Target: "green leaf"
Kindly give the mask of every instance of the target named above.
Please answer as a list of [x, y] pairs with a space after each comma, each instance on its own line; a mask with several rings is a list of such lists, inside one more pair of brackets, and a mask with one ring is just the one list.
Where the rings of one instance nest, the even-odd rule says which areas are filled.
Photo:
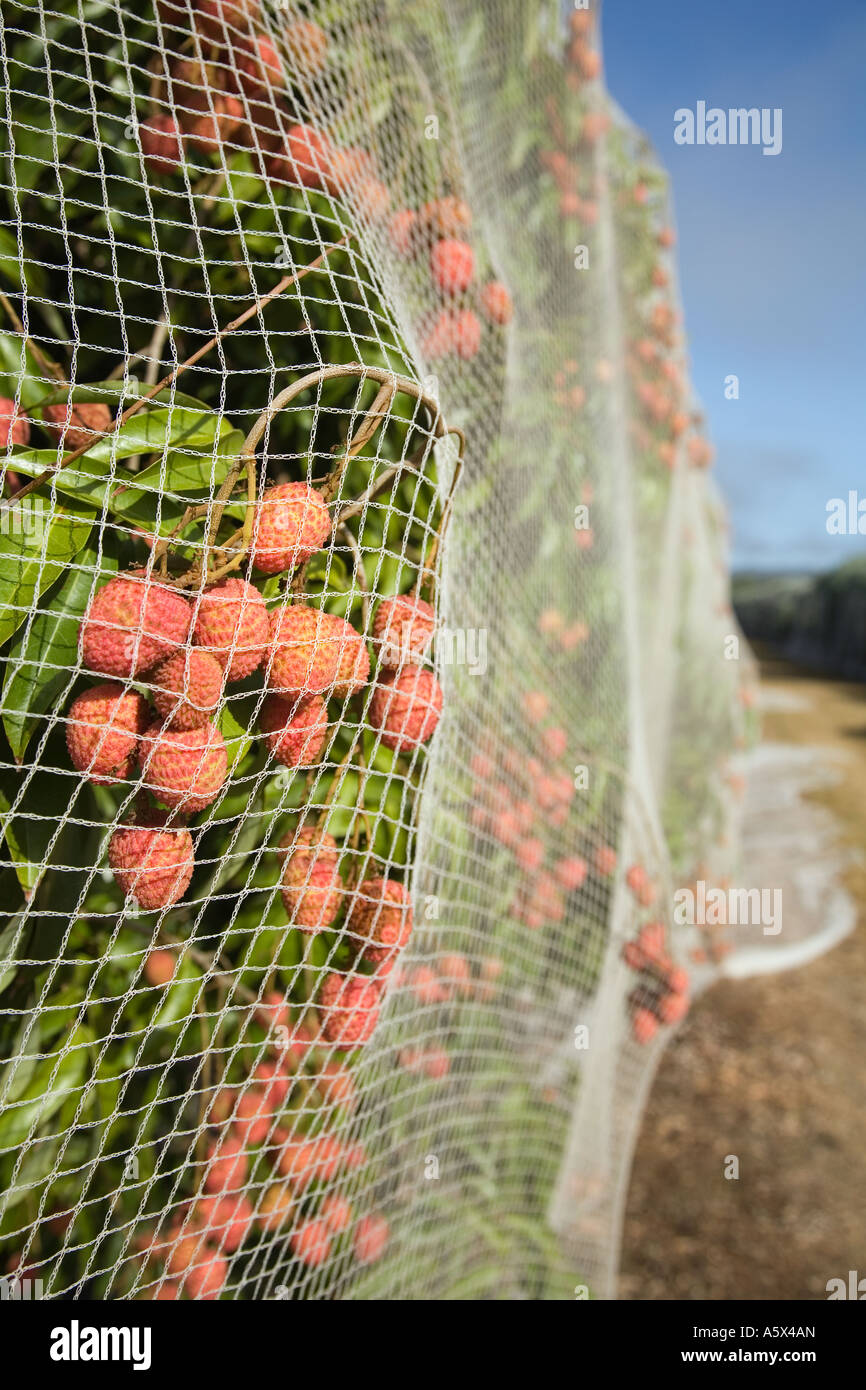
[[62, 573], [64, 566], [84, 547], [92, 528], [92, 522], [58, 509], [51, 514], [40, 499], [26, 499], [24, 504], [0, 507], [0, 635], [0, 644], [5, 643], [25, 620], [36, 599]]
[[15, 1104], [0, 1111], [0, 1148], [17, 1148], [30, 1135], [44, 1126], [72, 1093], [80, 1089], [87, 1062], [87, 1051], [91, 1040], [89, 1031], [80, 1024], [69, 1039], [64, 1034], [60, 1047], [37, 1066], [26, 1089]]
[[[17, 974], [17, 966], [12, 954], [13, 946], [20, 930], [23, 914], [17, 913], [0, 932], [0, 994]], [[4, 968], [4, 960], [11, 962]]]
[[49, 595], [44, 612], [38, 612], [30, 626], [22, 627], [14, 641], [7, 661], [2, 700], [2, 720], [11, 748], [17, 759], [21, 759], [42, 715], [54, 706], [60, 693], [67, 685], [78, 659], [78, 626], [90, 600], [95, 580], [101, 576], [106, 578], [118, 568], [116, 560], [101, 556], [91, 541], [77, 556], [75, 566]]
[[10, 814], [11, 802], [2, 790], [0, 790], [0, 836], [5, 840], [10, 856], [11, 865], [23, 889], [28, 893], [34, 888], [42, 871], [41, 866], [30, 861], [24, 848], [15, 831], [13, 818]]

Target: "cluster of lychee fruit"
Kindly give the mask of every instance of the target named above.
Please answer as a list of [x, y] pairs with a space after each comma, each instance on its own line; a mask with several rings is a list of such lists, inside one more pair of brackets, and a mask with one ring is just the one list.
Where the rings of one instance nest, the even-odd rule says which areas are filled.
[[514, 310], [510, 293], [501, 281], [492, 278], [479, 286], [476, 282], [476, 255], [470, 240], [472, 213], [468, 204], [453, 194], [424, 203], [419, 209], [405, 208], [395, 211], [388, 223], [390, 243], [396, 254], [407, 261], [426, 258], [432, 290], [440, 305], [428, 318], [424, 330], [422, 352], [432, 362], [451, 355], [468, 361], [476, 356], [481, 346], [484, 323], [501, 328], [510, 322]]
[[[266, 689], [258, 715], [258, 731], [272, 759], [292, 769], [314, 766], [328, 735], [327, 699], [345, 700], [360, 691], [370, 679], [370, 657], [364, 637], [345, 620], [301, 603], [283, 605], [269, 613], [259, 590], [248, 580], [229, 576], [204, 589], [193, 598], [139, 569], [110, 579], [93, 597], [80, 626], [81, 663], [90, 672], [106, 677], [76, 696], [67, 715], [67, 745], [73, 766], [95, 784], [121, 783], [140, 767], [142, 788], [159, 807], [143, 800], [112, 836], [107, 857], [122, 889], [147, 909], [163, 908], [180, 901], [194, 871], [192, 839], [183, 819], [204, 810], [217, 799], [228, 777], [228, 750], [216, 720], [228, 686], [263, 669]], [[374, 648], [381, 652], [380, 675], [369, 703], [369, 720], [385, 745], [401, 754], [430, 739], [442, 709], [442, 690], [433, 673], [414, 664], [418, 642], [432, 633], [433, 609], [421, 599], [403, 596], [380, 602], [373, 630]], [[268, 487], [256, 507], [250, 562], [263, 575], [289, 574], [326, 544], [332, 522], [323, 495], [307, 483], [297, 482]], [[330, 865], [320, 841], [310, 870], [318, 886]], [[298, 862], [290, 854], [285, 873], [297, 884]], [[294, 904], [309, 919], [312, 898]], [[328, 911], [338, 902], [333, 882]]]
[[[664, 922], [653, 920], [642, 925], [634, 939], [625, 943], [622, 949], [623, 960], [639, 977], [639, 983], [628, 996], [632, 1036], [639, 1044], [647, 1044], [655, 1036], [660, 1025], [671, 1025], [680, 1021], [689, 1009], [689, 978], [686, 969], [675, 964], [669, 953]], [[652, 907], [657, 895], [657, 887], [642, 864], [634, 863], [626, 871], [625, 882], [641, 908]]]

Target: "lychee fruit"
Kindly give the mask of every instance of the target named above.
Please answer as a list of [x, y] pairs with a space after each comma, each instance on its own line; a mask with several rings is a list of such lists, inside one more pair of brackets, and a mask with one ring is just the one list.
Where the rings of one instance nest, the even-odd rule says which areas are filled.
[[147, 983], [154, 987], [166, 987], [174, 978], [177, 966], [177, 956], [171, 951], [157, 949], [149, 952], [144, 964], [144, 975]]
[[427, 204], [420, 210], [419, 221], [426, 230], [431, 239], [438, 238], [443, 239], [458, 238], [465, 235], [470, 230], [472, 223], [472, 213], [467, 203], [455, 196], [447, 196]]
[[336, 615], [324, 614], [326, 639], [336, 653], [336, 669], [329, 695], [341, 701], [357, 693], [366, 685], [369, 678], [370, 664], [369, 652], [363, 638], [350, 623]]
[[[108, 849], [108, 862], [118, 884], [125, 895], [133, 897], [145, 910], [156, 910], [171, 906], [182, 898], [191, 880], [194, 867], [193, 843], [190, 833], [185, 827], [160, 825], [161, 818], [155, 816], [152, 823], [120, 826], [112, 834]], [[153, 952], [149, 958], [144, 974], [153, 983], [150, 976], [158, 970], [161, 974], [171, 966], [169, 979], [173, 977], [177, 959], [169, 952]]]
[[59, 403], [42, 407], [43, 424], [62, 444], [65, 451], [76, 451], [86, 445], [90, 445], [111, 432], [113, 425], [113, 418], [107, 405], [99, 402], [80, 402], [76, 403]]
[[609, 877], [615, 872], [617, 861], [616, 851], [609, 846], [601, 845], [596, 850], [594, 857], [594, 865], [598, 874], [604, 877]]
[[329, 1228], [323, 1220], [313, 1219], [305, 1222], [291, 1235], [289, 1243], [294, 1254], [304, 1264], [310, 1267], [320, 1266], [328, 1257], [330, 1252], [330, 1235]]
[[332, 629], [328, 615], [317, 609], [300, 603], [273, 610], [270, 616], [270, 656], [266, 678], [270, 688], [283, 694], [297, 697], [326, 692], [335, 681], [339, 656], [339, 648], [329, 640]]
[[197, 648], [184, 648], [175, 652], [155, 667], [150, 677], [152, 683], [151, 700], [167, 727], [176, 730], [190, 730], [207, 724], [218, 707], [222, 696], [225, 678], [222, 667], [214, 657]]
[[372, 629], [374, 647], [382, 665], [391, 668], [416, 663], [427, 655], [434, 634], [436, 618], [434, 609], [427, 601], [409, 594], [382, 599], [378, 606]]
[[238, 1097], [233, 1120], [233, 1130], [237, 1137], [246, 1145], [259, 1145], [266, 1139], [271, 1129], [273, 1116], [269, 1107], [266, 1093], [259, 1087], [251, 1086]]
[[235, 1197], [229, 1196], [207, 1195], [199, 1198], [195, 1206], [195, 1217], [204, 1229], [208, 1239], [222, 1251], [233, 1253], [241, 1244], [249, 1231], [254, 1215], [253, 1207], [246, 1197], [239, 1195]]
[[[176, 118], [166, 113], [155, 113], [139, 126], [138, 131], [143, 158], [148, 170], [157, 173], [170, 173], [179, 168], [183, 160], [183, 152], [181, 132]], [[77, 447], [67, 441], [67, 448]]]
[[204, 1301], [217, 1299], [224, 1286], [228, 1275], [228, 1262], [218, 1254], [207, 1251], [206, 1258], [190, 1267], [184, 1276], [183, 1285], [190, 1298]]
[[414, 252], [417, 227], [417, 214], [413, 209], [407, 208], [396, 211], [391, 217], [388, 226], [389, 241], [396, 254], [403, 258], [409, 259]]
[[320, 72], [325, 65], [328, 46], [328, 38], [326, 32], [316, 22], [309, 20], [299, 20], [283, 29], [281, 35], [284, 46], [294, 66], [306, 76], [313, 76]]
[[285, 81], [282, 61], [271, 37], [263, 33], [258, 33], [250, 45], [240, 44], [235, 46], [236, 67], [244, 90], [251, 99], [271, 99], [275, 88], [280, 88]]
[[268, 176], [273, 179], [314, 189], [322, 189], [331, 181], [335, 154], [334, 148], [329, 138], [322, 132], [308, 125], [297, 124], [290, 127], [286, 135], [284, 150], [268, 154], [265, 161]]
[[365, 879], [356, 889], [347, 920], [347, 930], [353, 939], [353, 943], [362, 953], [364, 959], [378, 965], [393, 954], [403, 949], [410, 939], [413, 923], [411, 899], [404, 885], [395, 880], [382, 877]]
[[465, 242], [452, 239], [438, 241], [431, 250], [430, 261], [431, 273], [435, 284], [442, 293], [452, 296], [460, 295], [466, 291], [474, 274], [475, 259], [472, 247]]
[[205, 153], [210, 153], [218, 149], [221, 145], [228, 144], [245, 123], [245, 112], [239, 99], [229, 93], [216, 93], [213, 98], [213, 110], [206, 110], [186, 125], [185, 135], [187, 144]]
[[316, 695], [300, 699], [273, 694], [264, 699], [258, 718], [258, 727], [271, 758], [289, 768], [310, 767], [316, 763], [327, 739], [328, 729], [327, 711], [324, 701]]
[[190, 605], [181, 594], [144, 576], [131, 574], [115, 577], [96, 592], [80, 627], [81, 660], [87, 668], [117, 677], [128, 678], [148, 669], [186, 642], [192, 616]]
[[322, 1022], [322, 1034], [329, 1043], [344, 1049], [351, 1049], [364, 1044], [370, 1039], [377, 1025], [380, 1007], [379, 989], [369, 978], [331, 973], [323, 981], [319, 994], [318, 1005]]
[[[235, 37], [248, 34], [251, 27], [258, 22], [260, 14], [260, 0], [197, 0], [194, 5], [196, 25], [204, 39], [213, 44], [221, 44]], [[188, 22], [188, 12], [185, 4], [179, 5], [175, 2], [171, 8], [183, 8]]]
[[321, 1206], [321, 1217], [330, 1232], [338, 1235], [347, 1230], [351, 1224], [353, 1214], [351, 1205], [347, 1200], [338, 1194], [332, 1194], [323, 1199]]
[[139, 738], [147, 726], [149, 716], [147, 703], [139, 693], [113, 681], [106, 681], [94, 685], [77, 696], [70, 708], [66, 730], [67, 747], [74, 767], [97, 785], [128, 777], [133, 764]]
[[438, 723], [443, 703], [442, 690], [437, 679], [430, 671], [409, 665], [379, 679], [370, 702], [369, 717], [371, 724], [379, 731], [382, 743], [398, 753], [418, 747], [431, 737]]
[[361, 1264], [370, 1264], [381, 1258], [387, 1246], [390, 1232], [388, 1222], [381, 1214], [373, 1213], [362, 1218], [356, 1226], [353, 1245], [356, 1258]]
[[237, 1136], [230, 1136], [219, 1143], [211, 1145], [208, 1155], [208, 1164], [202, 1185], [207, 1193], [222, 1194], [232, 1190], [236, 1191], [242, 1187], [246, 1178], [248, 1166], [248, 1159], [242, 1142]]
[[507, 289], [501, 282], [491, 281], [484, 285], [481, 291], [479, 301], [483, 312], [489, 321], [497, 325], [503, 326], [508, 324], [512, 318], [513, 308], [511, 297]]
[[255, 510], [252, 558], [255, 567], [263, 573], [271, 575], [293, 570], [298, 565], [304, 563], [325, 544], [331, 532], [331, 519], [323, 495], [302, 481], [267, 488]]
[[260, 666], [266, 654], [270, 639], [270, 631], [266, 606], [259, 590], [245, 580], [231, 577], [221, 581], [200, 595], [194, 605], [193, 628], [195, 644], [210, 654], [225, 668], [227, 681], [243, 680]]
[[342, 902], [343, 886], [337, 868], [338, 859], [336, 843], [332, 836], [320, 832], [313, 828], [287, 835], [280, 844], [290, 850], [286, 857], [281, 878], [281, 895], [292, 925], [307, 933], [313, 933], [330, 927], [338, 913]]
[[269, 1187], [262, 1198], [257, 1217], [260, 1226], [267, 1231], [278, 1231], [292, 1216], [296, 1200], [288, 1183]]
[[13, 399], [6, 397], [0, 397], [0, 449], [6, 449], [14, 445], [26, 445], [30, 437], [30, 421], [27, 415], [21, 412]]
[[567, 892], [571, 892], [581, 888], [587, 876], [588, 868], [586, 861], [578, 855], [561, 858], [554, 866], [554, 875], [559, 885]]
[[644, 1045], [650, 1042], [657, 1032], [659, 1024], [654, 1014], [645, 1008], [636, 1008], [633, 1013], [631, 1022], [633, 1039], [638, 1043]]
[[156, 799], [172, 809], [179, 808], [186, 814], [193, 814], [204, 809], [216, 799], [227, 777], [227, 749], [222, 734], [214, 725], [208, 724], [189, 730], [168, 729], [157, 721], [146, 730], [139, 744], [138, 756], [143, 776], [143, 784]]
[[466, 309], [454, 315], [452, 328], [454, 349], [459, 357], [464, 360], [470, 360], [476, 356], [480, 348], [482, 332], [480, 322], [472, 310]]

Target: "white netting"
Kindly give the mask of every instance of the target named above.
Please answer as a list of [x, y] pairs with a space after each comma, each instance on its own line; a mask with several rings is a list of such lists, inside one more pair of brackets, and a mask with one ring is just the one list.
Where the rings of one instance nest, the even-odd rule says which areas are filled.
[[3, 921], [0, 927], [0, 1254], [4, 1268], [42, 1280], [47, 1297], [547, 1298], [612, 1292], [620, 1208], [640, 1102], [664, 1037], [724, 957], [725, 930], [673, 926], [673, 889], [696, 880], [724, 883], [736, 868], [737, 761], [750, 733], [752, 667], [729, 612], [723, 518], [687, 377], [664, 175], [602, 88], [596, 16], [546, 0], [169, 0], [9, 4], [2, 11], [1, 425], [6, 446], [1, 541]]

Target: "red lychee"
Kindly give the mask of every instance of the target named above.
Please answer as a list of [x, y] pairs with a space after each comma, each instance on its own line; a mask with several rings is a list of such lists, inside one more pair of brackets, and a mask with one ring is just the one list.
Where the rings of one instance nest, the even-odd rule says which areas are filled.
[[483, 312], [490, 322], [502, 326], [507, 325], [512, 318], [513, 308], [511, 297], [507, 289], [501, 282], [492, 281], [483, 286], [480, 295], [480, 304]]
[[86, 667], [113, 676], [128, 678], [148, 669], [187, 641], [192, 614], [191, 606], [181, 594], [145, 576], [124, 575], [113, 578], [95, 594], [80, 627], [81, 660]]
[[354, 1236], [354, 1249], [356, 1257], [361, 1264], [370, 1264], [381, 1258], [387, 1246], [389, 1235], [388, 1221], [380, 1214], [374, 1213], [364, 1217], [358, 1222]]
[[[221, 44], [249, 33], [251, 26], [258, 22], [260, 13], [260, 0], [195, 0], [194, 6], [196, 27], [207, 41], [214, 44]], [[186, 12], [186, 6], [177, 4], [176, 0], [172, 8], [183, 8]]]
[[273, 694], [266, 697], [259, 712], [258, 725], [266, 747], [272, 758], [289, 768], [309, 767], [315, 764], [324, 746], [328, 732], [327, 708], [320, 696], [312, 696], [299, 700]]
[[218, 1144], [211, 1145], [208, 1155], [208, 1165], [204, 1175], [203, 1187], [207, 1193], [220, 1194], [242, 1188], [246, 1178], [248, 1166], [248, 1159], [241, 1140], [234, 1135], [224, 1139]]
[[[179, 168], [183, 160], [183, 151], [181, 133], [176, 118], [166, 113], [156, 113], [139, 126], [139, 138], [144, 161], [149, 171], [157, 173], [170, 173]], [[67, 441], [67, 448], [77, 447]]]
[[273, 179], [314, 189], [322, 189], [332, 180], [335, 151], [330, 139], [323, 133], [308, 125], [293, 125], [288, 130], [283, 151], [270, 153], [265, 160], [268, 176]]
[[403, 258], [410, 258], [414, 252], [417, 227], [417, 214], [413, 209], [407, 208], [396, 212], [391, 216], [388, 226], [390, 243], [393, 250]]
[[643, 1045], [651, 1041], [658, 1031], [658, 1021], [652, 1012], [644, 1008], [636, 1008], [632, 1016], [632, 1033], [634, 1040]]
[[366, 1043], [372, 1035], [378, 1022], [380, 1003], [379, 988], [367, 977], [330, 973], [323, 982], [319, 994], [318, 1005], [322, 1021], [322, 1034], [327, 1041], [340, 1048], [351, 1049]]
[[349, 1228], [352, 1220], [352, 1208], [349, 1202], [338, 1194], [331, 1194], [322, 1200], [321, 1211], [321, 1217], [330, 1232], [334, 1234], [341, 1234]]
[[111, 432], [113, 425], [113, 418], [107, 405], [99, 402], [80, 402], [76, 403], [59, 403], [42, 407], [43, 424], [62, 444], [64, 451], [75, 451], [85, 445], [91, 445]]
[[472, 224], [471, 210], [465, 201], [454, 196], [447, 196], [424, 205], [419, 212], [419, 221], [426, 230], [431, 240], [438, 238], [442, 239], [459, 238], [468, 232]]
[[258, 33], [251, 44], [235, 44], [235, 57], [236, 67], [241, 79], [241, 84], [249, 99], [273, 100], [274, 90], [280, 88], [285, 81], [282, 61], [273, 41], [268, 34]]
[[206, 1257], [188, 1269], [183, 1281], [183, 1286], [189, 1297], [204, 1301], [216, 1299], [224, 1286], [228, 1275], [228, 1262], [218, 1254], [207, 1251]]
[[324, 1221], [313, 1219], [305, 1222], [291, 1235], [289, 1243], [294, 1254], [301, 1262], [310, 1267], [315, 1267], [321, 1264], [327, 1259], [330, 1252], [330, 1230]]
[[455, 314], [453, 320], [453, 343], [454, 349], [459, 357], [464, 360], [469, 360], [476, 356], [479, 350], [481, 342], [481, 324], [473, 311], [468, 309]]
[[329, 640], [332, 629], [327, 614], [302, 603], [276, 609], [270, 615], [270, 651], [266, 679], [270, 689], [294, 697], [322, 693], [329, 690], [336, 678], [339, 655], [339, 648]]
[[227, 777], [227, 750], [222, 734], [213, 724], [207, 724], [191, 730], [172, 730], [158, 722], [151, 725], [140, 741], [138, 755], [143, 777], [143, 784], [158, 801], [171, 808], [181, 808], [185, 814], [194, 814], [211, 804], [217, 797]]
[[464, 242], [447, 238], [436, 243], [432, 249], [430, 257], [431, 272], [434, 283], [442, 293], [453, 296], [464, 293], [471, 282], [474, 273], [475, 257], [471, 246]]
[[222, 145], [230, 143], [245, 123], [245, 112], [239, 99], [229, 93], [216, 93], [213, 98], [213, 109], [204, 111], [197, 117], [186, 125], [185, 138], [188, 145], [205, 153], [210, 153], [216, 150]]
[[288, 1184], [270, 1186], [263, 1196], [257, 1216], [260, 1226], [267, 1231], [275, 1231], [280, 1229], [292, 1216], [295, 1204], [295, 1199], [292, 1191]]
[[364, 959], [374, 964], [380, 964], [390, 956], [404, 948], [410, 939], [413, 923], [411, 899], [404, 885], [395, 880], [381, 877], [363, 880], [356, 890], [347, 919], [347, 930]]
[[77, 696], [70, 708], [66, 730], [66, 741], [71, 760], [77, 771], [87, 774], [90, 781], [100, 784], [127, 777], [131, 770], [140, 735], [144, 732], [148, 721], [148, 705], [139, 693], [113, 681], [106, 681], [94, 685]]
[[336, 653], [336, 669], [329, 695], [341, 700], [346, 699], [360, 691], [366, 684], [369, 678], [370, 666], [369, 652], [363, 638], [350, 623], [337, 615], [324, 614], [325, 638]]
[[246, 1145], [257, 1145], [262, 1143], [270, 1132], [273, 1118], [265, 1091], [258, 1087], [252, 1085], [238, 1097], [233, 1122], [234, 1133]]
[[[145, 910], [155, 910], [171, 906], [182, 898], [190, 882], [194, 867], [192, 836], [184, 826], [170, 827], [156, 823], [121, 826], [113, 832], [108, 849], [108, 863], [123, 894], [133, 897]], [[169, 956], [173, 976], [176, 959], [171, 953], [164, 952], [151, 954]]]
[[338, 913], [342, 902], [343, 886], [337, 868], [338, 857], [336, 843], [332, 836], [320, 832], [313, 828], [300, 831], [296, 836], [290, 833], [280, 844], [290, 851], [286, 856], [281, 879], [281, 891], [284, 904], [292, 925], [307, 933], [313, 933], [330, 927]]
[[331, 532], [331, 521], [323, 495], [305, 483], [294, 482], [267, 488], [256, 508], [252, 554], [253, 564], [264, 574], [276, 574], [288, 571], [305, 562], [325, 544]]
[[374, 646], [382, 666], [392, 668], [415, 663], [427, 655], [435, 628], [435, 611], [427, 601], [409, 594], [382, 599], [378, 606], [372, 632]]
[[328, 37], [320, 25], [310, 20], [299, 20], [283, 29], [281, 35], [284, 46], [294, 67], [307, 76], [312, 76], [320, 72], [325, 65], [328, 46]]
[[157, 949], [149, 952], [144, 964], [144, 975], [147, 983], [154, 987], [166, 987], [174, 978], [177, 966], [177, 956], [171, 951]]
[[568, 892], [574, 891], [582, 886], [586, 878], [588, 867], [584, 859], [576, 855], [560, 859], [554, 866], [554, 875], [560, 886]]
[[268, 616], [264, 601], [258, 589], [242, 579], [230, 577], [221, 581], [201, 594], [194, 604], [193, 631], [196, 644], [215, 658], [225, 668], [227, 681], [241, 680], [257, 669], [265, 657], [270, 639]]
[[443, 703], [442, 690], [436, 677], [428, 670], [410, 666], [379, 678], [370, 703], [369, 718], [372, 725], [379, 731], [382, 743], [388, 748], [401, 752], [418, 747], [431, 737], [438, 723]]
[[185, 648], [177, 651], [156, 666], [150, 676], [152, 702], [167, 727], [177, 730], [190, 730], [207, 724], [218, 707], [222, 696], [225, 678], [222, 667], [211, 655], [197, 648]]
[[0, 395], [0, 449], [6, 449], [14, 445], [26, 445], [30, 437], [30, 421], [27, 415], [22, 412], [13, 399]]
[[204, 1229], [208, 1240], [222, 1251], [233, 1253], [241, 1244], [251, 1226], [254, 1214], [252, 1205], [245, 1196], [229, 1197], [207, 1195], [199, 1198], [195, 1206], [195, 1217]]

